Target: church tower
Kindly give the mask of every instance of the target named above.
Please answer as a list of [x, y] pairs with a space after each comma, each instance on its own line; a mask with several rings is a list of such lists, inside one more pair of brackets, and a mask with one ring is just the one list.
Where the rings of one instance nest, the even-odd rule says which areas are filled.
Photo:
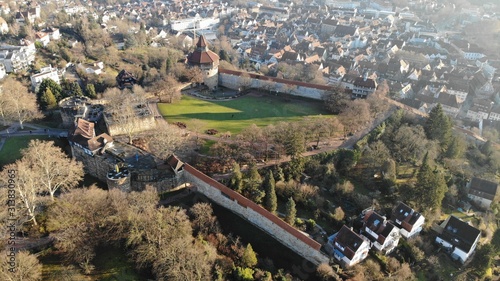
[[210, 88], [208, 89], [215, 89], [218, 84], [218, 76], [219, 56], [215, 53], [209, 50], [205, 37], [201, 35], [196, 45], [196, 50], [191, 53], [188, 57], [188, 66], [198, 66], [201, 70], [203, 74], [204, 80], [204, 84]]

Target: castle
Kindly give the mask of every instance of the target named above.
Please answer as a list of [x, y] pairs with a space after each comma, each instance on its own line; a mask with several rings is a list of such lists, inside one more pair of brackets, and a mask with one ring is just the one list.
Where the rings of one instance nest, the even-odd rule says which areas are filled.
[[219, 85], [218, 76], [219, 56], [210, 50], [208, 49], [208, 45], [204, 36], [202, 34], [199, 39], [196, 45], [196, 49], [190, 54], [188, 55], [187, 62], [189, 66], [196, 66], [200, 68], [203, 74], [204, 85], [205, 85], [210, 89], [214, 89]]

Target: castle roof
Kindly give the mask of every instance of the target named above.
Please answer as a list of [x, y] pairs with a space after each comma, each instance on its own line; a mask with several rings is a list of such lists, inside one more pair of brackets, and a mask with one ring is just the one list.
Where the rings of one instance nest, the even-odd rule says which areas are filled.
[[191, 53], [188, 57], [188, 63], [191, 65], [207, 64], [214, 63], [218, 63], [219, 59], [219, 56], [215, 53], [208, 49], [208, 45], [204, 36], [200, 36], [198, 41], [196, 45], [197, 49]]

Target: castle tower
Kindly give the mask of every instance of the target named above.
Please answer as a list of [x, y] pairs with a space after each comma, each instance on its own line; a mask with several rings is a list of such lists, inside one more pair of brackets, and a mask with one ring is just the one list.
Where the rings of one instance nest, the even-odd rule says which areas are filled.
[[131, 190], [130, 174], [127, 168], [123, 167], [118, 167], [118, 165], [113, 169], [109, 170], [107, 174], [107, 180], [108, 190], [115, 189], [119, 189], [125, 192], [130, 192]]
[[188, 57], [188, 66], [196, 66], [200, 68], [203, 74], [204, 84], [210, 88], [208, 89], [214, 89], [218, 84], [218, 76], [219, 56], [215, 53], [209, 50], [205, 37], [201, 35], [196, 45], [196, 50], [191, 53]]

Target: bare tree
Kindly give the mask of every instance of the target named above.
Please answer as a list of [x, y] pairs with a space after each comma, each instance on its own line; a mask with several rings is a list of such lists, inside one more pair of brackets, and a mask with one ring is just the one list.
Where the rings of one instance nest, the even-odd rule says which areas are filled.
[[183, 145], [182, 138], [182, 130], [175, 126], [164, 123], [164, 125], [160, 125], [153, 133], [153, 134], [148, 137], [148, 141], [150, 149], [154, 154], [161, 158], [166, 158], [174, 152], [178, 148]]
[[204, 79], [202, 70], [198, 67], [191, 67], [187, 69], [186, 70], [185, 75], [188, 80], [189, 81], [193, 83], [199, 83], [203, 82]]
[[5, 93], [5, 97], [9, 102], [11, 110], [7, 111], [9, 113], [10, 119], [17, 120], [21, 128], [24, 129], [23, 124], [24, 122], [29, 121], [42, 117], [42, 115], [39, 111], [36, 101], [36, 95], [28, 93], [28, 89], [23, 85], [19, 82], [11, 78], [7, 78], [3, 84], [3, 90]]
[[7, 125], [8, 117], [10, 117], [12, 108], [11, 109], [11, 104], [10, 100], [5, 92], [4, 93], [3, 87], [0, 87], [0, 117], [2, 118], [2, 122], [5, 127]]
[[53, 142], [46, 142], [38, 140], [32, 140], [27, 148], [22, 151], [23, 156], [23, 160], [30, 164], [31, 171], [36, 177], [39, 185], [49, 192], [52, 201], [54, 201], [54, 195], [57, 190], [62, 190], [72, 188], [78, 185], [79, 181], [83, 179], [83, 165], [75, 160], [68, 157], [58, 148], [54, 146]]
[[303, 119], [304, 125], [310, 129], [306, 131], [308, 138], [312, 139], [312, 140], [316, 141], [316, 146], [319, 146], [319, 143], [322, 138], [328, 136], [330, 129], [330, 125], [331, 125], [328, 119], [327, 118], [317, 117], [306, 117]]
[[193, 218], [192, 222], [193, 230], [196, 232], [201, 233], [205, 235], [212, 233], [216, 233], [220, 232], [220, 227], [218, 223], [217, 218], [213, 213], [212, 206], [208, 203], [197, 203], [189, 209], [189, 213]]
[[159, 98], [160, 102], [172, 103], [176, 101], [180, 100], [181, 96], [180, 88], [180, 84], [172, 75], [168, 75], [161, 78], [157, 81], [153, 83], [153, 85], [148, 89], [156, 96]]
[[369, 105], [366, 101], [361, 99], [357, 99], [348, 103], [346, 108], [339, 115], [342, 123], [349, 132], [354, 132], [361, 129], [366, 126], [371, 119]]
[[368, 96], [367, 101], [368, 102], [370, 106], [370, 110], [373, 115], [374, 119], [378, 115], [382, 113], [383, 113], [389, 109], [389, 102], [385, 99], [387, 99], [387, 95], [389, 92], [389, 88], [388, 84], [386, 80], [383, 81], [383, 82], [379, 84], [375, 92], [372, 94]]
[[126, 211], [132, 203], [124, 199], [125, 194], [120, 191], [107, 191], [94, 187], [87, 189], [75, 189], [61, 195], [60, 199], [50, 206], [47, 212], [47, 228], [51, 233], [51, 237], [55, 238], [55, 247], [62, 252], [66, 261], [79, 264], [86, 273], [90, 273], [94, 267], [91, 263], [95, 255], [95, 247], [101, 243], [105, 243], [121, 240], [128, 231], [124, 231], [126, 224], [124, 220], [128, 216]]
[[[21, 251], [16, 253], [15, 260], [15, 268], [10, 264], [8, 258], [2, 258], [0, 261], [0, 279], [7, 281], [35, 281], [42, 280], [42, 264], [38, 260], [36, 256], [25, 251]], [[8, 257], [8, 252], [5, 251], [1, 252], [2, 257]], [[9, 269], [13, 268], [13, 270]]]
[[132, 143], [133, 136], [141, 126], [141, 110], [148, 111], [145, 101], [145, 97], [143, 93], [137, 90], [135, 92], [127, 90], [121, 91], [114, 88], [108, 90], [104, 93], [104, 97], [107, 101], [107, 110], [110, 114], [110, 120], [108, 120], [111, 126], [117, 126], [119, 131], [127, 135], [128, 139], [128, 143]]
[[42, 190], [42, 187], [38, 184], [37, 175], [33, 173], [28, 162], [22, 159], [12, 164], [5, 166], [3, 171], [1, 173], [1, 180], [3, 185], [6, 186], [9, 184], [10, 175], [9, 171], [15, 171], [15, 187], [16, 195], [18, 196], [20, 205], [16, 206], [21, 210], [20, 219], [27, 221], [32, 221], [34, 226], [38, 225], [36, 218], [36, 216], [39, 212], [41, 201], [39, 194]]

